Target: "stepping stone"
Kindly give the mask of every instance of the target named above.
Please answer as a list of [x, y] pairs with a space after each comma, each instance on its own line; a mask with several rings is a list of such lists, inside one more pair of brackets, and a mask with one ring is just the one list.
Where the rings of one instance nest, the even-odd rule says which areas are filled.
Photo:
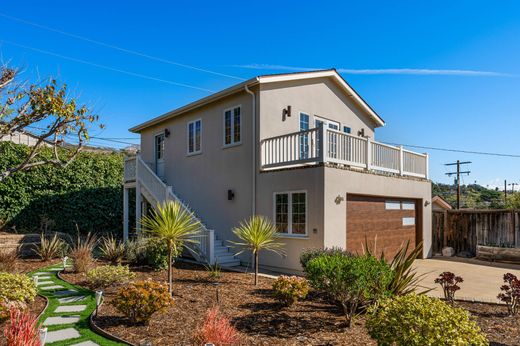
[[60, 268], [51, 268], [47, 270], [49, 271], [59, 271], [63, 270], [63, 267], [58, 267]]
[[52, 273], [44, 272], [38, 272], [31, 275], [34, 276], [40, 276], [45, 275], [49, 275]]
[[50, 285], [52, 286], [47, 286], [41, 287], [41, 289], [46, 290], [54, 290], [64, 288], [63, 286], [59, 285]]
[[87, 297], [83, 296], [71, 296], [73, 297], [69, 297], [59, 298], [58, 300], [60, 304], [64, 304], [71, 303], [79, 302], [85, 299]]
[[52, 281], [38, 281], [37, 286], [47, 285], [54, 284], [54, 282]]
[[86, 309], [86, 305], [71, 305], [67, 306], [60, 306], [56, 308], [55, 313], [59, 313], [76, 312], [80, 312], [85, 310]]
[[64, 340], [72, 339], [77, 338], [81, 336], [79, 332], [76, 329], [72, 328], [65, 328], [67, 329], [63, 329], [54, 331], [50, 331], [47, 333], [46, 344]]
[[49, 326], [56, 325], [69, 324], [76, 323], [80, 320], [80, 316], [58, 316], [54, 317], [47, 317], [43, 323], [44, 326]]
[[94, 342], [89, 340], [90, 341], [86, 341], [79, 343], [71, 345], [72, 346], [99, 346], [98, 344]]
[[[60, 296], [75, 295], [77, 292], [77, 290], [71, 289], [65, 289], [67, 290], [55, 291], [54, 294], [56, 296]], [[60, 288], [63, 288], [63, 286], [60, 286]]]
[[51, 278], [51, 276], [38, 276], [38, 280], [43, 280], [41, 281], [46, 280], [50, 280]]

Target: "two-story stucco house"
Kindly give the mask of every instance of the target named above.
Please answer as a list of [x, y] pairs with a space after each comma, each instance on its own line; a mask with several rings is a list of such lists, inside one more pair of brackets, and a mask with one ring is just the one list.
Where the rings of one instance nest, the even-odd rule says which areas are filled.
[[423, 258], [429, 256], [431, 249], [431, 185], [428, 179], [428, 156], [375, 141], [375, 129], [386, 124], [335, 70], [259, 76], [147, 121], [130, 129], [141, 136], [141, 154], [125, 163], [125, 237], [128, 237], [128, 191], [136, 188], [136, 218], [140, 217], [146, 207], [168, 199], [179, 199], [191, 208], [205, 225], [199, 236], [201, 252], [211, 261], [224, 265], [235, 265], [249, 262], [250, 256], [246, 254], [237, 257], [227, 241], [235, 239], [231, 229], [253, 214], [268, 216], [277, 225], [280, 239], [285, 243], [285, 256], [268, 253], [261, 256], [261, 267], [291, 272], [300, 270], [299, 255], [305, 248], [342, 247], [354, 252], [361, 251], [366, 237], [370, 242], [377, 238], [377, 249], [391, 256], [406, 239], [414, 243], [424, 242]]

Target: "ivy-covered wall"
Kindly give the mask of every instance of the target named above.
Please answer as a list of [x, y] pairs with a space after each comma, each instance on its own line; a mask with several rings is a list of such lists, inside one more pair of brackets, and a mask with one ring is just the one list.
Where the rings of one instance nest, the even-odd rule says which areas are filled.
[[[71, 233], [76, 233], [76, 223], [82, 233], [91, 231], [96, 232], [122, 232], [122, 196], [123, 154], [119, 153], [87, 152], [82, 152], [67, 168], [60, 168], [49, 165], [39, 167], [29, 171], [16, 173], [0, 183], [0, 229], [8, 230], [15, 227], [18, 232], [39, 232], [42, 226], [42, 222], [53, 230]], [[16, 145], [6, 142], [0, 142], [0, 170], [13, 166], [24, 158], [29, 148], [22, 145]]]

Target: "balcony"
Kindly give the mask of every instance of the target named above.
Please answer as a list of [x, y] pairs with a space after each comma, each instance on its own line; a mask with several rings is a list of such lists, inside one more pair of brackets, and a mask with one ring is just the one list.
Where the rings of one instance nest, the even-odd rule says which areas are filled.
[[374, 141], [369, 138], [355, 136], [321, 126], [317, 128], [269, 138], [261, 141], [261, 170], [267, 170], [294, 167], [324, 163], [334, 164], [351, 167], [363, 170], [428, 179], [428, 155], [407, 150], [402, 147], [397, 147]]

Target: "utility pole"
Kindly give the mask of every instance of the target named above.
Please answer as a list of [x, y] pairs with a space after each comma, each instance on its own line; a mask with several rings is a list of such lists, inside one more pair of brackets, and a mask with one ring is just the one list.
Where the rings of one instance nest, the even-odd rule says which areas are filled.
[[456, 161], [458, 162], [445, 164], [445, 166], [452, 166], [456, 164], [457, 168], [456, 172], [452, 172], [446, 173], [446, 175], [451, 176], [456, 174], [457, 178], [456, 177], [457, 187], [457, 209], [460, 209], [460, 196], [461, 192], [460, 187], [460, 175], [463, 174], [468, 174], [468, 175], [472, 172], [468, 171], [461, 171], [460, 169], [460, 165], [467, 164], [471, 164], [471, 162], [469, 161], [462, 162], [458, 160]]
[[507, 180], [504, 180], [504, 205], [507, 204]]

